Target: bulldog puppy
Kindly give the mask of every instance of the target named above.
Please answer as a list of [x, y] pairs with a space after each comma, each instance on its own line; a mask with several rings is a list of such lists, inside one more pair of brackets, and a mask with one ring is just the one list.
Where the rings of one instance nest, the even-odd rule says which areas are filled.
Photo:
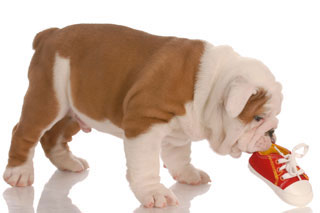
[[262, 151], [268, 149], [274, 139], [273, 132], [277, 125], [276, 115], [280, 112], [282, 98], [280, 85], [266, 66], [256, 60], [239, 56], [230, 46], [214, 46], [207, 42], [182, 38], [157, 36], [122, 26], [103, 24], [79, 24], [60, 29], [52, 27], [37, 34], [33, 42], [34, 54], [29, 69], [29, 87], [24, 99], [21, 118], [13, 130], [8, 164], [4, 174], [5, 181], [13, 186], [25, 186], [33, 184], [34, 176], [32, 160], [35, 146], [40, 141], [46, 155], [58, 169], [79, 172], [89, 168], [86, 161], [73, 155], [69, 149], [67, 144], [80, 129], [89, 133], [91, 128], [123, 138], [127, 164], [127, 178], [136, 197], [146, 207], [164, 207], [168, 205], [177, 205], [178, 201], [173, 193], [160, 183], [159, 170], [159, 158], [160, 154], [171, 175], [179, 182], [189, 184], [207, 184], [210, 180], [209, 175], [190, 164], [191, 142], [206, 139], [215, 152], [225, 155], [229, 154], [237, 158], [244, 152]]

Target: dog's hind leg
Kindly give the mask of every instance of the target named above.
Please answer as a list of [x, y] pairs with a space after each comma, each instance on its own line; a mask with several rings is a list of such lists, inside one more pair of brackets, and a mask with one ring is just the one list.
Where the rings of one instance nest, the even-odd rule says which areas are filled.
[[77, 157], [72, 154], [67, 143], [72, 140], [72, 136], [78, 133], [80, 129], [79, 123], [70, 116], [66, 116], [58, 122], [48, 131], [43, 135], [40, 141], [46, 155], [50, 160], [58, 169], [63, 170], [75, 172], [81, 172], [89, 167], [87, 162], [83, 159]]
[[33, 170], [33, 157], [35, 146], [45, 132], [52, 127], [55, 123], [63, 118], [68, 111], [68, 107], [66, 104], [62, 104], [57, 96], [54, 81], [54, 70], [56, 65], [55, 61], [54, 54], [49, 53], [42, 55], [37, 51], [36, 51], [31, 62], [28, 75], [29, 79], [29, 87], [25, 96], [20, 119], [18, 123], [14, 128], [12, 134], [11, 147], [10, 147], [8, 164], [3, 176], [6, 182], [13, 186], [23, 186], [32, 185], [34, 177]]

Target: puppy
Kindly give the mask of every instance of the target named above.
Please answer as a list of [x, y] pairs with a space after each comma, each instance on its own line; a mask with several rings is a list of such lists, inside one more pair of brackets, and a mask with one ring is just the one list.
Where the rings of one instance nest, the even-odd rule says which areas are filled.
[[276, 115], [280, 112], [282, 98], [280, 85], [266, 66], [256, 60], [240, 56], [229, 46], [214, 46], [205, 41], [171, 37], [156, 36], [140, 31], [121, 26], [104, 24], [79, 24], [60, 29], [52, 27], [37, 34], [33, 42], [34, 54], [28, 71], [29, 87], [25, 96], [20, 120], [13, 130], [8, 164], [4, 174], [5, 181], [13, 186], [27, 186], [33, 183], [34, 176], [32, 160], [36, 143], [40, 141], [46, 155], [58, 169], [79, 172], [89, 168], [86, 161], [73, 155], [69, 149], [67, 144], [80, 129], [89, 133], [91, 128], [123, 138], [127, 164], [127, 178], [136, 197], [146, 207], [162, 207], [179, 204], [172, 192], [160, 183], [159, 170], [159, 154], [172, 176], [179, 182], [194, 185], [207, 183], [211, 180], [208, 175], [190, 164], [191, 141], [207, 139], [214, 151], [220, 154], [238, 157], [244, 152], [262, 151], [268, 149], [274, 139], [273, 132], [277, 125]]

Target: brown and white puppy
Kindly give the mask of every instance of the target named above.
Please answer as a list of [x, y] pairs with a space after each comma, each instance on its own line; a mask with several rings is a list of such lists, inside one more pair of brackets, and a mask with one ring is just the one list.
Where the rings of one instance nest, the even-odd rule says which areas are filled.
[[161, 37], [121, 26], [113, 25], [82, 24], [70, 26], [62, 29], [52, 28], [39, 33], [35, 38], [33, 44], [35, 51], [29, 69], [29, 87], [25, 97], [20, 120], [13, 130], [12, 139], [8, 163], [4, 176], [5, 181], [13, 186], [25, 186], [33, 183], [33, 165], [32, 161], [35, 145], [40, 141], [46, 155], [57, 168], [77, 172], [87, 169], [88, 165], [86, 161], [73, 155], [69, 149], [67, 144], [80, 129], [88, 133], [93, 128], [123, 138], [128, 169], [127, 178], [136, 197], [145, 207], [161, 207], [178, 204], [174, 194], [160, 183], [159, 170], [159, 161], [160, 149], [162, 159], [172, 176], [179, 182], [190, 184], [208, 183], [210, 179], [206, 173], [190, 165], [190, 152], [191, 141], [206, 139], [217, 153], [239, 157], [242, 152], [250, 152], [267, 149], [273, 139], [272, 131], [277, 125], [276, 115], [280, 112], [281, 98], [281, 87], [266, 66], [257, 60], [241, 57], [228, 46], [214, 46], [204, 41], [172, 37]]

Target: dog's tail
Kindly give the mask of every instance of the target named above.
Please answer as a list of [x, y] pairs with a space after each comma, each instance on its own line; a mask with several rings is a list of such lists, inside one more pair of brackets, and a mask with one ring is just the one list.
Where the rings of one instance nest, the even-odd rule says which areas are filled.
[[33, 49], [36, 50], [42, 42], [48, 38], [51, 34], [60, 29], [58, 28], [51, 28], [47, 29], [38, 33], [37, 34], [34, 39], [33, 42]]

